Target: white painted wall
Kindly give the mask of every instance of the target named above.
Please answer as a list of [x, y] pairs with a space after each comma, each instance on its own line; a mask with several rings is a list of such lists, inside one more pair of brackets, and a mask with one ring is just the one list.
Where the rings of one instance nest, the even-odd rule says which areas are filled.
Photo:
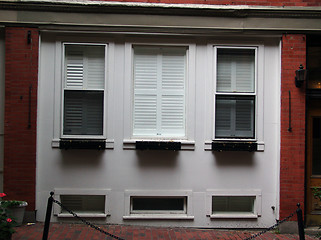
[[0, 192], [3, 192], [3, 171], [4, 151], [4, 109], [5, 103], [4, 105], [5, 97], [5, 54], [4, 37], [4, 33], [1, 28], [0, 31]]
[[[37, 220], [44, 221], [47, 200], [50, 191], [57, 189], [73, 189], [78, 192], [79, 189], [108, 190], [107, 203], [110, 215], [99, 222], [127, 224], [198, 227], [247, 228], [261, 228], [273, 225], [278, 217], [279, 154], [280, 100], [280, 38], [262, 37], [245, 38], [237, 36], [224, 39], [188, 37], [181, 38], [154, 36], [137, 38], [131, 37], [96, 36], [92, 34], [77, 36], [58, 36], [49, 32], [41, 34], [38, 103], [37, 166]], [[180, 44], [194, 46], [194, 55], [195, 71], [191, 76], [194, 86], [190, 86], [190, 92], [192, 111], [188, 116], [189, 127], [192, 131], [190, 140], [195, 142], [194, 150], [182, 150], [177, 152], [157, 151], [140, 151], [125, 149], [123, 142], [127, 139], [128, 107], [130, 96], [126, 90], [131, 84], [128, 74], [128, 59], [126, 44], [141, 42], [159, 44]], [[56, 88], [60, 85], [61, 51], [57, 40], [88, 42], [102, 41], [108, 44], [109, 83], [107, 136], [114, 148], [101, 151], [91, 150], [62, 150], [51, 146], [56, 144], [57, 136], [59, 139], [60, 117], [56, 114], [60, 107], [60, 91]], [[208, 150], [208, 144], [212, 139], [213, 110], [212, 95], [213, 77], [211, 62], [213, 44], [260, 45], [260, 72], [262, 80], [259, 87], [262, 91], [259, 97], [263, 107], [258, 117], [260, 132], [258, 140], [265, 150], [252, 153], [244, 152], [213, 152]], [[188, 192], [190, 200], [189, 204], [193, 220], [123, 220], [128, 210], [128, 193], [138, 191], [147, 192]], [[261, 192], [261, 216], [255, 219], [212, 219], [207, 216], [208, 212], [207, 194], [214, 191], [239, 192]], [[53, 216], [53, 222], [59, 219]], [[276, 206], [276, 211], [271, 210]]]

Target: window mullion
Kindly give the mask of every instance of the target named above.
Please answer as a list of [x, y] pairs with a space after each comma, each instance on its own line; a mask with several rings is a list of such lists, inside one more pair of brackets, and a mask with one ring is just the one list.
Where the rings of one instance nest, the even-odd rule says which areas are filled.
[[157, 121], [156, 132], [157, 136], [158, 136], [162, 135], [162, 128], [161, 124], [162, 120], [162, 107], [161, 109], [162, 103], [162, 97], [163, 93], [162, 88], [162, 55], [158, 53], [157, 58], [157, 98], [157, 107], [156, 111], [157, 117]]

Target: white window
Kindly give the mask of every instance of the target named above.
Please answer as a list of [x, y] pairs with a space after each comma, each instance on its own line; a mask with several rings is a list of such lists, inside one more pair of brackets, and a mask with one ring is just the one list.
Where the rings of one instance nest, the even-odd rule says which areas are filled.
[[106, 45], [90, 44], [77, 44], [65, 43], [63, 46], [64, 50], [63, 79], [63, 92], [62, 135], [63, 137], [88, 136], [103, 136], [105, 127], [104, 124], [105, 101], [106, 77]]
[[109, 215], [108, 204], [110, 199], [108, 198], [110, 190], [106, 189], [65, 189], [57, 188], [54, 192], [54, 198], [60, 202], [64, 206], [62, 207], [56, 203], [54, 206], [54, 214], [59, 217], [74, 217], [68, 210], [70, 210], [75, 213], [79, 216], [86, 217], [105, 217]]
[[186, 83], [187, 49], [184, 47], [148, 47], [136, 46], [134, 48], [133, 71], [134, 93], [133, 122], [132, 133], [133, 137], [158, 137], [162, 138], [175, 137], [186, 137]]
[[207, 190], [207, 206], [208, 216], [212, 218], [256, 218], [261, 216], [261, 191], [259, 190]]
[[143, 219], [181, 219], [190, 220], [194, 219], [193, 212], [193, 208], [192, 191], [188, 190], [186, 191], [176, 191], [172, 190], [165, 191], [133, 190], [125, 190], [125, 215], [123, 218], [128, 220]]
[[216, 81], [215, 104], [215, 139], [253, 139], [256, 137], [255, 132], [256, 101], [256, 68], [256, 48], [216, 47]]

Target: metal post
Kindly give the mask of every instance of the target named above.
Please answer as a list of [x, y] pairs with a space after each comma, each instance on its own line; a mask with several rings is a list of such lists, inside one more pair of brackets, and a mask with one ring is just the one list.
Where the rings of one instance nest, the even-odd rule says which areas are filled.
[[49, 228], [51, 216], [53, 202], [53, 198], [54, 192], [50, 192], [50, 197], [48, 199], [46, 215], [44, 228], [43, 232], [43, 236], [42, 240], [47, 240], [48, 238]]
[[297, 204], [298, 207], [296, 211], [297, 215], [298, 227], [299, 235], [299, 239], [301, 240], [305, 240], [304, 225], [303, 220], [302, 209], [300, 207], [300, 203]]

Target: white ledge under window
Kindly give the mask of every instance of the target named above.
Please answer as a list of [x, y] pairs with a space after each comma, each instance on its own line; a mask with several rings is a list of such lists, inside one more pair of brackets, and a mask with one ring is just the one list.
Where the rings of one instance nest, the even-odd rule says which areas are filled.
[[258, 215], [256, 214], [237, 213], [226, 213], [222, 214], [212, 214], [208, 216], [212, 219], [254, 219], [258, 218]]
[[[265, 143], [263, 142], [257, 142], [257, 148], [256, 152], [264, 152], [265, 148]], [[212, 151], [212, 142], [214, 141], [205, 141], [204, 146], [204, 150], [208, 151]], [[237, 140], [240, 142], [244, 142], [247, 140]], [[223, 140], [227, 142], [228, 142], [232, 141], [232, 140]], [[233, 139], [233, 143], [235, 141], [236, 143], [236, 140], [234, 140]]]
[[[114, 140], [112, 139], [87, 139], [90, 140], [104, 140], [105, 142], [105, 149], [114, 149]], [[60, 141], [63, 139], [53, 139], [52, 142], [52, 148], [59, 148], [60, 146]], [[73, 139], [76, 140], [80, 140], [78, 139]]]
[[142, 220], [146, 219], [160, 220], [194, 220], [194, 216], [190, 216], [179, 214], [155, 214], [151, 215], [147, 214], [146, 215], [142, 214], [136, 214], [138, 215], [132, 214], [128, 216], [123, 216], [123, 219], [126, 220]]
[[[96, 213], [84, 213], [74, 212], [78, 215], [77, 216], [85, 218], [107, 218], [105, 217], [110, 216], [110, 214]], [[73, 218], [75, 217], [71, 214], [67, 213], [60, 213], [56, 215], [60, 218]]]
[[136, 150], [136, 142], [145, 142], [143, 141], [150, 142], [180, 142], [181, 144], [181, 149], [179, 150], [195, 150], [195, 141], [187, 140], [172, 140], [166, 139], [162, 140], [158, 139], [127, 139], [123, 140], [123, 149], [130, 150]]

